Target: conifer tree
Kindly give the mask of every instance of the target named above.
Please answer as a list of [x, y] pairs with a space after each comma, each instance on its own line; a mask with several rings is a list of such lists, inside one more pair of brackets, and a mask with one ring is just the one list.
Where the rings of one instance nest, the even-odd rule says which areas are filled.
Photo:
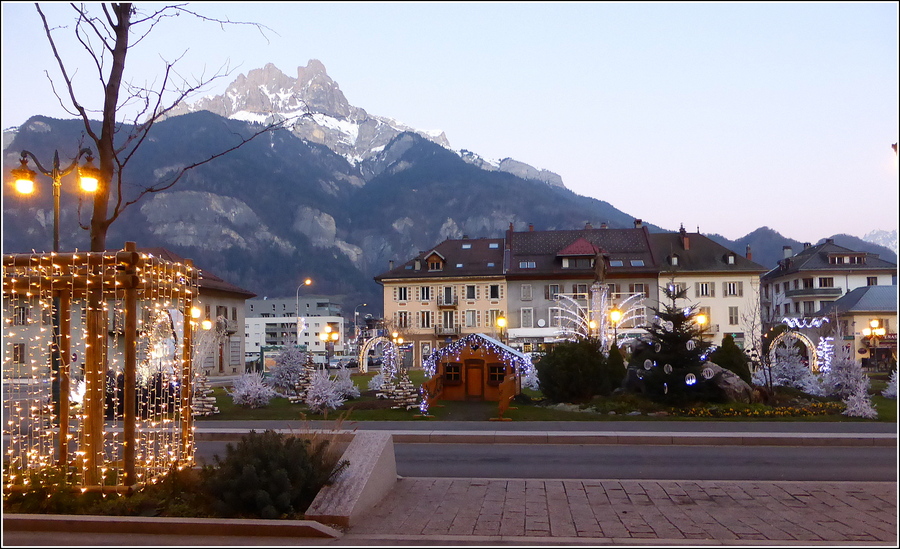
[[708, 401], [722, 400], [722, 396], [711, 377], [705, 376], [703, 366], [710, 344], [702, 339], [702, 327], [698, 321], [699, 309], [695, 306], [680, 307], [677, 302], [686, 298], [686, 289], [679, 290], [673, 283], [661, 288], [668, 302], [659, 309], [653, 309], [657, 319], [644, 327], [649, 333], [650, 343], [636, 350], [628, 367], [643, 381], [644, 392], [652, 399], [672, 403], [685, 402], [693, 400]]
[[737, 375], [748, 384], [752, 383], [751, 374], [748, 364], [749, 360], [742, 350], [737, 346], [732, 335], [728, 334], [723, 337], [722, 344], [710, 354], [709, 360], [721, 367], [731, 371]]

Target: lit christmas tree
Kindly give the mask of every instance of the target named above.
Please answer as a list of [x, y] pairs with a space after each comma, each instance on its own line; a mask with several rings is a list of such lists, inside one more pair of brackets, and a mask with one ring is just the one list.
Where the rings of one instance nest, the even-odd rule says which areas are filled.
[[664, 296], [670, 301], [660, 309], [653, 309], [657, 320], [643, 327], [649, 332], [650, 341], [636, 350], [629, 364], [629, 376], [637, 377], [644, 391], [651, 399], [671, 403], [692, 401], [715, 401], [723, 398], [712, 379], [712, 370], [704, 368], [707, 353], [712, 345], [702, 340], [702, 325], [698, 320], [699, 311], [696, 306], [681, 307], [677, 305], [678, 300], [686, 299], [686, 290], [679, 290], [673, 283], [662, 288]]
[[897, 371], [898, 370], [894, 369], [891, 374], [889, 381], [886, 387], [882, 392], [883, 397], [897, 400]]
[[337, 388], [334, 380], [323, 370], [317, 370], [313, 376], [305, 396], [305, 402], [309, 408], [314, 413], [325, 413], [330, 409], [336, 409], [343, 405], [345, 399]]

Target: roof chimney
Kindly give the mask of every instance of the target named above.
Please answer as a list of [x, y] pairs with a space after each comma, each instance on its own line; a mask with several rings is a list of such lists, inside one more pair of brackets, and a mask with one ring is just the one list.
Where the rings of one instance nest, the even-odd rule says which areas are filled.
[[605, 222], [601, 222], [601, 224], [600, 228], [602, 229], [606, 229], [608, 228], [608, 224]]
[[746, 247], [746, 252], [745, 256], [748, 260], [752, 261], [752, 256], [751, 247], [752, 246], [748, 245]]
[[783, 246], [783, 258], [788, 258], [792, 256], [793, 256], [792, 246]]
[[803, 243], [803, 249], [807, 249], [807, 248], [811, 247], [811, 243], [810, 242], [807, 242]]
[[635, 219], [634, 222], [634, 228], [642, 228], [642, 219]]
[[590, 222], [586, 222], [585, 226], [585, 230], [592, 230], [593, 228], [592, 224]]
[[509, 231], [513, 231], [514, 229], [514, 223], [512, 222], [510, 222], [509, 227]]
[[682, 225], [679, 232], [681, 237], [683, 248], [685, 250], [690, 250], [690, 241], [686, 231]]
[[421, 270], [421, 261], [418, 259], [416, 259], [415, 262], [415, 270], [417, 271]]
[[534, 227], [533, 223], [529, 223], [529, 231], [534, 231]]
[[389, 260], [389, 270], [393, 270], [394, 268], [394, 262], [393, 260]]

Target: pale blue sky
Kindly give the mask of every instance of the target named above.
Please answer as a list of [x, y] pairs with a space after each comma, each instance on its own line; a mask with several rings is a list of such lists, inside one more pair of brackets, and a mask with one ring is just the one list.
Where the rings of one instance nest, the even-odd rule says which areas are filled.
[[[202, 3], [190, 4], [203, 15], [260, 23], [273, 29], [267, 40], [250, 27], [220, 28], [185, 17], [164, 23], [128, 60], [132, 79], [147, 82], [160, 76], [160, 51], [170, 58], [187, 49], [180, 66], [184, 75], [210, 74], [229, 61], [236, 75], [272, 63], [291, 76], [311, 59], [319, 59], [353, 105], [424, 130], [444, 130], [453, 149], [468, 149], [491, 159], [509, 157], [558, 173], [572, 191], [607, 201], [622, 211], [668, 229], [684, 227], [736, 238], [765, 225], [790, 238], [810, 242], [842, 231], [859, 237], [872, 230], [898, 228], [898, 170], [891, 144], [898, 141], [898, 3], [411, 3]], [[3, 2], [3, 128], [18, 125], [36, 113], [64, 118], [42, 70], [59, 75], [33, 5]], [[45, 7], [56, 25], [71, 24], [63, 3]], [[76, 61], [84, 81], [91, 82], [91, 66]], [[220, 94], [233, 77], [208, 90]]]

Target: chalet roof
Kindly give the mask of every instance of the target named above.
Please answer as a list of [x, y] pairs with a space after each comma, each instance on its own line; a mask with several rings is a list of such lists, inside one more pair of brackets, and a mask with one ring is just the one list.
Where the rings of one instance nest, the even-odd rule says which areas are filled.
[[849, 313], [888, 313], [897, 314], [898, 289], [896, 285], [888, 285], [884, 286], [864, 286], [856, 288], [821, 309], [816, 316], [825, 316], [837, 311], [837, 315]]
[[[808, 246], [800, 252], [790, 257], [779, 261], [779, 266], [769, 271], [762, 276], [763, 281], [805, 271], [834, 271], [843, 272], [849, 269], [856, 271], [867, 271], [896, 270], [897, 264], [879, 258], [877, 254], [855, 251], [835, 244], [833, 239], [827, 239], [823, 242], [813, 246]], [[865, 264], [832, 264], [829, 258], [834, 255], [865, 255]]]
[[[234, 294], [248, 298], [256, 297], [257, 294], [237, 286], [226, 281], [212, 272], [201, 268], [195, 265], [199, 270], [198, 285], [201, 292], [204, 290], [211, 291], [216, 291]], [[186, 263], [186, 259], [168, 249], [161, 247], [148, 247], [144, 248], [137, 248], [137, 252], [149, 254], [164, 260], [181, 263]]]
[[[480, 277], [503, 276], [504, 240], [497, 238], [467, 239], [447, 239], [426, 252], [421, 252], [412, 259], [375, 277], [376, 281], [407, 278], [442, 278], [482, 276]], [[441, 270], [430, 270], [426, 260], [435, 253], [445, 261]]]
[[[675, 232], [677, 233], [655, 233], [650, 235], [650, 241], [659, 262], [663, 265], [662, 270], [674, 269], [678, 272], [726, 272], [753, 273], [760, 274], [766, 271], [765, 267], [731, 250], [709, 238], [699, 233]], [[677, 265], [672, 265], [672, 256], [677, 256]], [[733, 256], [733, 264], [728, 262], [728, 256]], [[687, 247], [684, 240], [687, 239]]]
[[452, 355], [459, 352], [460, 349], [482, 341], [490, 344], [511, 355], [513, 361], [525, 363], [531, 361], [530, 357], [504, 344], [498, 340], [482, 333], [473, 333], [457, 339], [445, 346], [434, 351], [442, 355]]
[[558, 256], [587, 256], [594, 257], [600, 250], [599, 248], [584, 238], [579, 238], [557, 253]]
[[622, 262], [617, 266], [610, 266], [606, 276], [613, 275], [618, 271], [626, 272], [630, 275], [645, 273], [655, 274], [660, 270], [649, 243], [649, 231], [644, 227], [627, 229], [614, 229], [610, 228], [567, 230], [507, 232], [508, 246], [510, 250], [510, 258], [507, 272], [507, 276], [593, 276], [594, 268], [563, 268], [561, 256], [582, 254], [569, 254], [570, 251], [585, 252], [590, 248], [600, 252], [612, 262]]

